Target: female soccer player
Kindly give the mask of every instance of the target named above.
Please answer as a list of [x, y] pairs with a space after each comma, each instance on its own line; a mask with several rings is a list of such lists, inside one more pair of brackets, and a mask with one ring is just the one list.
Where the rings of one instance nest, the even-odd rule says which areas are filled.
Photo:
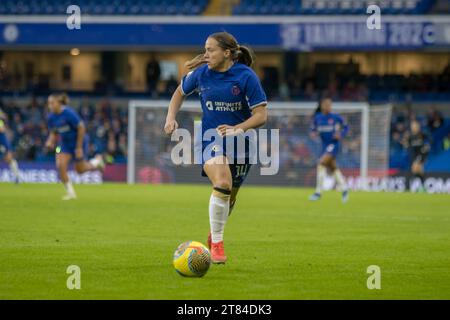
[[421, 186], [419, 189], [420, 193], [425, 191], [424, 185], [424, 164], [430, 150], [430, 138], [426, 133], [422, 132], [420, 123], [415, 120], [410, 123], [410, 133], [406, 140], [404, 144], [408, 150], [410, 154], [411, 162], [411, 172], [414, 176], [419, 178], [421, 182]]
[[17, 161], [14, 159], [12, 151], [11, 146], [6, 135], [6, 130], [5, 125], [6, 117], [4, 113], [0, 110], [0, 154], [3, 154], [4, 161], [9, 164], [10, 169], [13, 174], [14, 178], [14, 182], [17, 183], [19, 182], [19, 170]]
[[322, 156], [321, 156], [317, 167], [316, 190], [314, 194], [310, 196], [310, 201], [316, 201], [320, 199], [324, 180], [328, 170], [334, 177], [338, 187], [342, 192], [342, 200], [344, 203], [348, 201], [348, 191], [344, 177], [341, 171], [337, 168], [336, 159], [340, 146], [340, 141], [346, 136], [349, 127], [344, 122], [340, 115], [331, 112], [332, 106], [332, 100], [326, 97], [321, 100], [314, 116], [311, 128], [313, 135], [319, 134], [322, 142]]
[[[213, 188], [209, 203], [210, 229], [210, 235], [208, 239], [213, 263], [224, 263], [227, 259], [224, 252], [223, 234], [227, 219], [235, 203], [237, 194], [249, 171], [250, 164], [236, 164], [234, 150], [226, 150], [226, 141], [250, 129], [262, 126], [267, 120], [266, 95], [255, 72], [251, 68], [253, 58], [252, 53], [248, 47], [240, 46], [231, 34], [224, 32], [211, 34], [207, 39], [205, 45], [205, 53], [198, 56], [186, 63], [186, 67], [193, 70], [183, 77], [181, 84], [174, 93], [170, 102], [164, 130], [169, 135], [178, 128], [176, 117], [185, 97], [198, 90], [203, 113], [202, 122], [202, 133], [211, 128], [217, 131], [223, 139], [222, 148], [218, 145], [213, 147], [210, 156], [202, 157], [203, 170], [202, 175], [206, 175], [211, 182]], [[210, 141], [202, 141], [202, 153], [210, 143]], [[232, 158], [234, 164], [230, 163]]]
[[50, 111], [48, 118], [48, 125], [50, 133], [46, 143], [47, 149], [53, 149], [57, 141], [57, 135], [59, 135], [60, 140], [56, 149], [56, 165], [58, 169], [60, 177], [66, 189], [67, 194], [62, 199], [67, 200], [76, 199], [76, 194], [68, 175], [68, 169], [70, 161], [74, 158], [76, 172], [80, 174], [89, 171], [99, 170], [103, 171], [104, 167], [104, 162], [102, 156], [98, 155], [89, 161], [86, 161], [88, 146], [88, 137], [85, 131], [85, 127], [83, 122], [79, 116], [72, 108], [68, 106], [69, 101], [67, 95], [63, 94], [51, 94], [48, 99], [48, 104]]

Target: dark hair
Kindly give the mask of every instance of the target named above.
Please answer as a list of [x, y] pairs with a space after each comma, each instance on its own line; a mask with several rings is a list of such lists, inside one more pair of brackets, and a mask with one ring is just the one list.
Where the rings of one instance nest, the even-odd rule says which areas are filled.
[[321, 112], [321, 102], [319, 101], [316, 108], [314, 112], [314, 116], [315, 115]]
[[[237, 41], [233, 35], [227, 32], [219, 32], [211, 34], [208, 38], [213, 38], [218, 42], [218, 46], [224, 50], [230, 50], [233, 60], [251, 67], [255, 59], [254, 51], [248, 46], [239, 45]], [[203, 54], [200, 54], [191, 60], [186, 62], [184, 66], [191, 70], [192, 70], [205, 63], [203, 56]]]
[[52, 97], [54, 98], [62, 105], [68, 105], [68, 104], [70, 100], [67, 94], [65, 93], [53, 93], [48, 97]]
[[327, 99], [333, 100], [332, 99], [331, 95], [330, 95], [326, 92], [325, 92], [321, 94], [318, 101], [318, 104], [315, 110], [314, 115], [320, 113], [321, 111], [321, 106], [323, 101]]

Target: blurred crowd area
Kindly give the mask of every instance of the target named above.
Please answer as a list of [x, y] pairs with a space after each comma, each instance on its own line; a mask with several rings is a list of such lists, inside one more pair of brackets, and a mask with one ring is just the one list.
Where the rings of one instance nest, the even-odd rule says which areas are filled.
[[391, 120], [390, 151], [391, 158], [390, 167], [407, 169], [409, 165], [409, 153], [407, 141], [411, 134], [410, 126], [412, 121], [417, 121], [420, 123], [422, 132], [428, 136], [427, 140], [431, 147], [430, 154], [435, 155], [445, 152], [450, 152], [450, 118], [433, 106], [424, 109], [428, 111], [420, 113], [409, 108], [401, 108], [394, 109]]
[[[84, 121], [90, 138], [89, 157], [99, 153], [105, 154], [110, 162], [125, 163], [127, 158], [127, 131], [128, 126], [127, 101], [107, 98], [97, 99], [83, 97], [70, 104], [77, 110]], [[7, 118], [8, 135], [19, 160], [43, 162], [54, 160], [54, 151], [45, 150], [44, 146], [48, 133], [46, 120], [48, 113], [45, 99], [33, 97], [20, 104], [11, 98], [7, 102], [0, 100], [0, 106]], [[406, 142], [410, 134], [410, 122], [415, 119], [421, 123], [423, 131], [430, 136], [432, 154], [450, 151], [450, 118], [433, 106], [424, 106], [421, 113], [407, 107], [394, 108], [391, 120], [390, 149], [390, 167], [407, 169], [409, 165], [409, 154]], [[276, 112], [271, 114], [266, 128], [280, 128], [280, 165], [291, 169], [310, 167], [314, 167], [321, 152], [320, 138], [310, 135], [311, 114], [304, 113], [282, 114]], [[154, 164], [170, 166], [170, 147], [173, 143], [163, 134], [162, 127], [165, 117], [164, 109], [157, 112], [150, 110], [138, 115], [137, 129], [140, 133], [136, 145], [137, 157]], [[349, 126], [348, 136], [343, 140], [341, 153], [338, 159], [340, 166], [351, 168], [360, 167], [361, 135], [361, 115], [358, 111], [342, 114]], [[193, 129], [194, 121], [199, 119], [202, 114], [182, 111], [179, 117], [179, 123], [181, 127]]]
[[322, 73], [317, 70], [305, 70], [299, 74], [295, 73], [288, 75], [286, 80], [281, 80], [275, 70], [265, 70], [261, 81], [270, 99], [285, 101], [295, 100], [306, 101], [316, 101], [321, 93], [325, 91], [335, 100], [346, 101], [386, 101], [412, 99], [416, 101], [420, 100], [445, 101], [450, 100], [450, 64], [439, 74], [411, 74], [407, 76], [397, 74], [375, 75], [364, 75], [359, 72], [356, 64], [350, 60], [342, 72], [330, 73]]
[[[99, 153], [104, 154], [110, 162], [122, 163], [126, 162], [127, 152], [127, 134], [128, 118], [126, 105], [121, 106], [107, 99], [95, 102], [85, 97], [71, 106], [77, 110], [84, 121], [90, 139], [89, 148], [89, 157]], [[6, 102], [0, 101], [0, 108], [6, 116], [8, 129], [7, 133], [13, 146], [16, 156], [19, 160], [43, 162], [48, 161], [53, 161], [54, 157], [54, 150], [47, 150], [43, 147], [48, 136], [47, 119], [48, 113], [47, 100], [32, 97], [29, 102], [19, 104], [13, 100]]]
[[[277, 67], [260, 67], [260, 74], [261, 82], [270, 101], [317, 101], [321, 93], [325, 91], [335, 100], [344, 101], [368, 101], [378, 103], [382, 101], [403, 102], [408, 101], [450, 101], [450, 63], [437, 73], [430, 74], [426, 73], [394, 74], [361, 74], [360, 65], [351, 58], [345, 63], [340, 64], [330, 63], [318, 64], [303, 70], [286, 71], [283, 77]], [[174, 74], [164, 77], [160, 61], [153, 54], [145, 67], [145, 75], [144, 86], [139, 90], [132, 89], [125, 83], [105, 77], [93, 82], [92, 90], [75, 90], [69, 80], [64, 88], [69, 94], [78, 96], [87, 95], [125, 97], [136, 97], [148, 99], [169, 99], [181, 80]], [[6, 60], [2, 60], [0, 51], [0, 96], [29, 95], [43, 96], [55, 91], [61, 91], [59, 81], [51, 81], [52, 77], [48, 74], [35, 74], [31, 71], [23, 73], [15, 71], [13, 67], [7, 67]], [[189, 98], [197, 98], [194, 94]]]

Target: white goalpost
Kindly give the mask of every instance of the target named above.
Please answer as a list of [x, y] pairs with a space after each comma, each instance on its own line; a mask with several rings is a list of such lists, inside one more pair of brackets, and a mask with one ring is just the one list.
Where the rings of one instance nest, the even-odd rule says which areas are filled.
[[[161, 100], [131, 100], [129, 104], [127, 180], [128, 184], [140, 183], [188, 183], [207, 182], [200, 175], [199, 165], [173, 165], [170, 156], [170, 151], [174, 144], [162, 131], [169, 101]], [[366, 183], [369, 177], [386, 177], [389, 166], [389, 137], [391, 114], [391, 105], [370, 106], [368, 103], [334, 102], [333, 107], [334, 112], [341, 114], [349, 126], [348, 136], [342, 141], [338, 163], [345, 175], [350, 177], [359, 184], [359, 189], [365, 189]], [[280, 169], [277, 175], [269, 177], [257, 176], [257, 170], [252, 169], [248, 179], [251, 184], [311, 186], [315, 183], [315, 167], [321, 151], [320, 141], [314, 139], [309, 135], [311, 118], [317, 106], [315, 102], [269, 102], [269, 119], [265, 129], [279, 129], [280, 142], [278, 150], [271, 150], [271, 152], [277, 152], [280, 160]], [[194, 122], [201, 120], [201, 107], [199, 102], [187, 100], [183, 105], [177, 117], [179, 127], [187, 129], [193, 134]]]

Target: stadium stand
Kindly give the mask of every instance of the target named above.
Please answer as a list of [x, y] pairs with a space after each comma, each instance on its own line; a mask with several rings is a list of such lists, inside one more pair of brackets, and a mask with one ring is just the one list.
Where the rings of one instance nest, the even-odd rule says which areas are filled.
[[[80, 0], [75, 3], [82, 8], [83, 14], [98, 15], [197, 15], [202, 14], [208, 4], [208, 0], [118, 0]], [[66, 14], [67, 7], [74, 3], [68, 0], [32, 0], [28, 1], [2, 0], [2, 4], [0, 7], [0, 15], [61, 15]]]
[[368, 5], [373, 4], [379, 5], [384, 14], [422, 14], [427, 12], [435, 2], [434, 0], [396, 0], [384, 1], [338, 0], [304, 0], [300, 1], [296, 0], [243, 0], [233, 8], [233, 15], [299, 15], [297, 14], [314, 15], [321, 14], [332, 15], [365, 14]]
[[[314, 15], [321, 14], [332, 15], [365, 14], [368, 4], [378, 4], [385, 14], [423, 14], [429, 12], [436, 0], [373, 0], [369, 1], [355, 0], [242, 0], [233, 2], [234, 6], [231, 12], [235, 15]], [[206, 0], [114, 0], [79, 0], [76, 4], [82, 8], [83, 13], [93, 15], [200, 15], [204, 13], [210, 1]], [[25, 1], [3, 0], [0, 9], [0, 15], [56, 15], [66, 14], [66, 8], [73, 3], [67, 0], [60, 1], [56, 0], [35, 0]]]

